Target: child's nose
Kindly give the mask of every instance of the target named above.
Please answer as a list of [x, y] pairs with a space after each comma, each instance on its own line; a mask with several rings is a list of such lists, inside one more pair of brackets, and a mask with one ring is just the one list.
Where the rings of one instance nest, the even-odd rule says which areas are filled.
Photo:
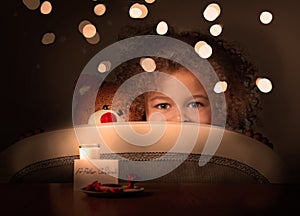
[[168, 120], [171, 121], [180, 122], [182, 121], [181, 118], [182, 120], [181, 115], [181, 111], [177, 108], [175, 109], [174, 109], [171, 115], [170, 114]]
[[190, 118], [188, 116], [184, 115], [182, 117], [182, 122], [192, 122]]
[[188, 116], [187, 113], [184, 112], [184, 109], [179, 109], [177, 108], [175, 112], [174, 110], [174, 114], [172, 118], [172, 121], [181, 122], [191, 122], [191, 121]]
[[181, 113], [182, 122], [199, 122], [199, 115], [198, 117], [199, 113], [198, 112], [187, 110], [183, 111]]

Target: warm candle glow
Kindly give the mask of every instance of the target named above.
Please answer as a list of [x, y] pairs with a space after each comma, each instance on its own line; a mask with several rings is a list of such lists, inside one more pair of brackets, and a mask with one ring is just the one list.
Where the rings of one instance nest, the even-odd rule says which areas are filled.
[[81, 160], [99, 159], [100, 159], [100, 145], [96, 144], [81, 144], [80, 148], [79, 146], [79, 151], [80, 155], [79, 155]]

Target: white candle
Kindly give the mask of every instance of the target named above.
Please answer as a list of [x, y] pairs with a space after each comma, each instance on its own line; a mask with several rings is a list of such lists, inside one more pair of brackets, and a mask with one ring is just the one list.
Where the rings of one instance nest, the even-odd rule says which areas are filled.
[[86, 160], [93, 159], [100, 159], [100, 148], [99, 144], [83, 144], [79, 147], [80, 159]]

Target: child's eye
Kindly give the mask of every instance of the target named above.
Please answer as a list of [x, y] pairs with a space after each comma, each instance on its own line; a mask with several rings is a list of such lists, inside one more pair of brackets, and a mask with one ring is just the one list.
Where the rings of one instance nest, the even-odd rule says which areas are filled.
[[155, 108], [162, 109], [167, 109], [171, 107], [171, 105], [167, 103], [159, 103], [161, 104], [157, 104], [155, 107]]
[[198, 108], [203, 106], [204, 105], [200, 102], [193, 102], [189, 103], [187, 107], [190, 108]]

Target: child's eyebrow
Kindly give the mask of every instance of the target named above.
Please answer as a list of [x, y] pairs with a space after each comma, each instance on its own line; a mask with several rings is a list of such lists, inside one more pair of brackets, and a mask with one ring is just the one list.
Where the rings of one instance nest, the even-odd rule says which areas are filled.
[[[172, 99], [167, 96], [160, 95], [156, 95], [158, 96], [149, 97], [149, 101], [160, 100], [170, 100]], [[209, 101], [209, 99], [206, 95], [198, 94], [196, 95], [192, 95], [190, 98], [190, 99], [201, 98], [206, 100]]]
[[170, 100], [170, 98], [166, 96], [161, 95], [157, 95], [159, 96], [150, 97], [150, 101], [159, 100]]
[[200, 98], [201, 98], [205, 99], [209, 101], [209, 99], [206, 95], [198, 94], [196, 95], [192, 95], [191, 99]]

